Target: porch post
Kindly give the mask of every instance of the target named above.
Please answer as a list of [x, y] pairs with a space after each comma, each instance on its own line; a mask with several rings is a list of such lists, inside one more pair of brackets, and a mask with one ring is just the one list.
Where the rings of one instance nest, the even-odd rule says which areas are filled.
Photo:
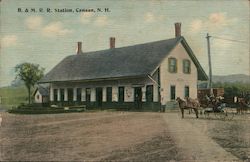
[[146, 100], [146, 84], [143, 88], [142, 86], [142, 102], [145, 102]]
[[77, 101], [77, 88], [73, 88], [73, 101]]
[[118, 86], [112, 86], [112, 101], [114, 102], [118, 102]]
[[64, 101], [68, 101], [68, 91], [66, 87], [64, 90]]
[[96, 89], [95, 88], [91, 88], [91, 97], [90, 101], [93, 102], [97, 101], [96, 100]]
[[158, 85], [154, 84], [153, 85], [153, 100], [154, 102], [158, 102], [158, 97], [159, 99], [158, 94], [159, 96], [158, 89]]
[[102, 90], [102, 94], [103, 92], [102, 97], [102, 101], [105, 102], [106, 102], [107, 96], [106, 98], [107, 92], [106, 91], [106, 87], [103, 87]]
[[81, 101], [86, 101], [86, 90], [87, 89], [83, 88], [80, 90], [82, 91], [81, 94]]
[[61, 101], [60, 88], [58, 88], [57, 93], [57, 101]]
[[50, 101], [54, 101], [53, 87], [51, 83], [50, 86]]

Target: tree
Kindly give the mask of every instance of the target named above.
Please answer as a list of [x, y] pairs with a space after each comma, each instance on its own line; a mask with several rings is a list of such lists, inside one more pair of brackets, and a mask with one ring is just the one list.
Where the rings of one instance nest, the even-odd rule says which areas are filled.
[[248, 82], [223, 82], [225, 83], [215, 82], [217, 83], [213, 83], [214, 88], [220, 88], [218, 87], [224, 88], [224, 97], [227, 98], [233, 98], [234, 96], [243, 97], [247, 94], [250, 93], [250, 83]]
[[27, 63], [23, 63], [21, 64], [20, 64], [15, 67], [16, 77], [23, 81], [28, 91], [29, 104], [30, 104], [31, 96], [31, 91], [30, 93], [32, 87], [43, 77], [45, 69], [41, 67], [37, 64]]

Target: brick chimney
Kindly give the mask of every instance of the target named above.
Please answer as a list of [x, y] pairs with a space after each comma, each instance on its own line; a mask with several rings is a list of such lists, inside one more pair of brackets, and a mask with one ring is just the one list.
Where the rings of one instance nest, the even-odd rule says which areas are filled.
[[115, 48], [115, 37], [110, 37], [110, 49]]
[[82, 42], [77, 42], [77, 54], [81, 54], [82, 52]]
[[175, 37], [177, 37], [181, 36], [181, 24], [182, 23], [178, 22], [176, 23], [175, 24]]

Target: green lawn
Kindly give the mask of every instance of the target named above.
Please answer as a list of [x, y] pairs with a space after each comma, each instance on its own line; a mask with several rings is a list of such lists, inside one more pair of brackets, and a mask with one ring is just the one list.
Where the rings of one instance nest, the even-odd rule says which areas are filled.
[[[21, 86], [19, 87], [6, 87], [0, 88], [0, 90], [1, 104], [8, 108], [11, 108], [12, 106], [16, 106], [20, 104], [21, 103], [28, 103], [28, 94], [27, 90], [25, 86]], [[30, 91], [33, 92], [33, 91], [34, 90]]]

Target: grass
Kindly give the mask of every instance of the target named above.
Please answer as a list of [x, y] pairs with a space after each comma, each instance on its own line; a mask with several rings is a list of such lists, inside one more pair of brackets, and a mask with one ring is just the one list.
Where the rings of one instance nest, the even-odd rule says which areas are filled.
[[[14, 106], [17, 106], [21, 104], [22, 103], [27, 103], [28, 101], [28, 94], [27, 90], [25, 86], [21, 86], [19, 87], [4, 87], [0, 88], [0, 90], [1, 104], [5, 107], [9, 109], [10, 108]], [[34, 90], [30, 91], [33, 92], [33, 91]]]

